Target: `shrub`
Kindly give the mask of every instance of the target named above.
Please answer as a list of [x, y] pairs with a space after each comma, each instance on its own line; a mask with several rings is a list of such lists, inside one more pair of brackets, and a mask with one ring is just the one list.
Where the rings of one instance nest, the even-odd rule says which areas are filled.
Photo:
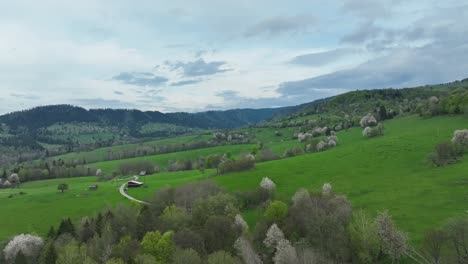
[[234, 160], [226, 160], [222, 162], [219, 166], [219, 172], [220, 174], [224, 174], [230, 172], [236, 172], [248, 170], [254, 168], [255, 164], [255, 160], [253, 159], [248, 155], [238, 160], [232, 161]]
[[265, 212], [264, 216], [267, 221], [271, 223], [276, 222], [280, 222], [284, 220], [287, 215], [288, 211], [288, 207], [286, 203], [279, 201], [273, 201], [268, 207]]
[[335, 135], [330, 135], [332, 136], [328, 136], [327, 139], [329, 141], [333, 141], [338, 142], [338, 137]]
[[264, 148], [259, 151], [259, 160], [263, 161], [267, 161], [276, 160], [280, 158], [280, 157], [269, 148]]
[[270, 179], [268, 177], [264, 177], [260, 183], [260, 187], [266, 190], [270, 193], [272, 193], [274, 192], [276, 188], [276, 184]]
[[373, 115], [369, 113], [361, 119], [359, 123], [362, 128], [371, 127], [372, 127], [377, 125], [377, 121]]
[[454, 131], [453, 137], [451, 141], [454, 143], [466, 148], [468, 147], [468, 129], [464, 129], [462, 130], [458, 130]]
[[371, 127], [365, 127], [365, 128], [362, 132], [363, 136], [368, 136], [370, 135], [372, 130]]
[[298, 137], [298, 141], [301, 142], [302, 142], [312, 137], [313, 135], [309, 133], [299, 133], [297, 137]]
[[369, 126], [364, 129], [362, 133], [364, 135], [362, 136], [373, 137], [383, 135], [383, 129], [384, 131], [383, 125], [379, 124], [375, 127], [369, 127]]
[[379, 239], [377, 235], [377, 229], [376, 222], [372, 219], [363, 211], [359, 211], [353, 215], [353, 219], [349, 227], [350, 239], [355, 257], [359, 260], [359, 263], [375, 263], [379, 250], [380, 246]]
[[292, 157], [296, 156], [301, 155], [304, 153], [303, 149], [300, 147], [298, 146], [290, 149], [286, 149], [283, 154], [283, 157]]
[[330, 194], [332, 189], [332, 185], [329, 183], [325, 183], [322, 187], [322, 193], [326, 195]]
[[253, 208], [254, 208], [265, 202], [269, 200], [272, 195], [269, 191], [263, 188], [259, 187], [257, 189], [240, 193], [238, 193], [239, 200], [242, 202], [243, 207], [248, 209]]
[[321, 141], [317, 143], [316, 148], [316, 149], [318, 152], [326, 150], [326, 149], [328, 145], [328, 144], [323, 141]]
[[463, 150], [461, 146], [457, 144], [455, 144], [447, 141], [437, 144], [433, 153], [431, 153], [429, 157], [432, 163], [437, 166], [443, 166], [457, 162], [463, 154]]
[[308, 152], [317, 152], [317, 145], [321, 140], [319, 138], [315, 138], [307, 141], [305, 145], [305, 151]]

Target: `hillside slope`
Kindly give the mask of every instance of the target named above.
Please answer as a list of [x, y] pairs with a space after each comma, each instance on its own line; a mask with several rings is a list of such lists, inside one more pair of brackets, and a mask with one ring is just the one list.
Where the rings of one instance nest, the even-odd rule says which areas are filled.
[[[373, 213], [381, 210], [388, 209], [402, 229], [409, 233], [412, 240], [419, 241], [425, 230], [443, 223], [448, 217], [465, 213], [468, 195], [468, 162], [467, 158], [456, 164], [439, 168], [435, 168], [428, 164], [426, 158], [437, 142], [450, 139], [453, 131], [465, 127], [468, 123], [467, 117], [460, 116], [444, 116], [426, 119], [414, 116], [398, 118], [385, 122], [385, 135], [377, 138], [366, 138], [361, 135], [361, 129], [355, 128], [338, 133], [339, 144], [336, 148], [320, 153], [313, 153], [286, 159], [256, 164], [255, 170], [225, 175], [211, 178], [230, 191], [251, 190], [257, 187], [263, 177], [268, 177], [274, 180], [277, 186], [277, 199], [288, 201], [297, 189], [302, 188], [317, 190], [326, 182], [330, 182], [337, 193], [345, 194], [351, 200], [354, 208], [361, 208]], [[69, 216], [77, 220], [80, 216], [92, 214], [105, 206], [128, 202], [119, 196], [117, 189], [121, 182], [100, 182], [98, 192], [87, 191], [88, 186], [96, 183], [96, 177], [84, 177], [30, 182], [23, 185], [21, 190], [0, 190], [0, 200], [4, 201], [1, 208], [9, 213], [1, 220], [0, 241], [13, 234], [24, 232], [35, 232], [45, 234], [51, 223], [57, 224], [61, 218]], [[148, 187], [132, 191], [131, 195], [141, 199], [148, 198], [156, 190], [167, 185], [176, 185], [205, 178], [211, 175], [211, 170], [203, 174], [196, 170], [146, 176], [143, 180]], [[69, 183], [70, 191], [63, 194], [57, 193], [57, 183]], [[245, 212], [246, 219], [252, 224], [255, 220], [257, 212]], [[16, 195], [10, 199], [6, 196], [23, 190], [26, 195]], [[50, 207], [56, 209], [50, 212]]]

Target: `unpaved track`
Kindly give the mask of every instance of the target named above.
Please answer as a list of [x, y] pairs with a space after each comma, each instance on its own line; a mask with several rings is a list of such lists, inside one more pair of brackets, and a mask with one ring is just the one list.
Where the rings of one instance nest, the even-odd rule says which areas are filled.
[[[120, 194], [126, 198], [132, 201], [143, 204], [148, 205], [150, 204], [144, 201], [139, 200], [131, 196], [126, 193], [125, 192], [125, 187], [127, 183], [124, 183], [124, 185], [123, 183], [119, 189]], [[134, 180], [137, 181], [139, 177], [138, 176], [134, 176]]]

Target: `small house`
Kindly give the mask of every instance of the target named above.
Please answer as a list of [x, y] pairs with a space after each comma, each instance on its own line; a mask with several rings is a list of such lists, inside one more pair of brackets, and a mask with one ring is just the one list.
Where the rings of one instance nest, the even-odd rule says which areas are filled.
[[143, 182], [136, 181], [134, 180], [130, 180], [132, 181], [128, 181], [127, 186], [127, 187], [131, 188], [129, 187], [139, 187], [143, 185]]
[[88, 186], [90, 187], [87, 189], [94, 191], [98, 189], [98, 185], [97, 184], [95, 185]]

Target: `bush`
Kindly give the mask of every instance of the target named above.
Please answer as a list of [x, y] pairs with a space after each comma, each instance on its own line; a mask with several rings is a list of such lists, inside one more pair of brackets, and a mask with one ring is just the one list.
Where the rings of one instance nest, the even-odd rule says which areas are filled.
[[453, 135], [452, 142], [459, 145], [464, 148], [468, 148], [468, 129], [465, 129], [461, 130], [456, 130]]
[[437, 166], [443, 166], [447, 165], [452, 164], [458, 161], [463, 154], [463, 149], [460, 145], [452, 143], [452, 142], [447, 141], [445, 142], [439, 143], [436, 147], [434, 151], [429, 157], [432, 163]]
[[298, 146], [290, 149], [286, 149], [283, 154], [283, 157], [292, 157], [302, 155], [304, 152], [302, 148]]
[[368, 114], [362, 118], [359, 123], [361, 124], [359, 125], [363, 128], [376, 126], [377, 125], [377, 121], [373, 115], [372, 114]]
[[259, 187], [257, 189], [240, 193], [237, 194], [238, 199], [240, 200], [243, 207], [243, 208], [250, 209], [255, 208], [261, 204], [267, 201], [271, 198], [272, 193], [270, 192], [266, 189]]
[[365, 136], [370, 137], [374, 137], [383, 135], [384, 128], [383, 125], [379, 124], [375, 127], [369, 127], [369, 126], [364, 129], [362, 133], [364, 137]]
[[287, 215], [288, 211], [288, 207], [286, 203], [279, 201], [274, 201], [269, 205], [264, 214], [265, 219], [271, 223], [278, 222], [282, 222], [285, 218]]
[[319, 141], [316, 146], [316, 149], [318, 152], [326, 150], [326, 149], [328, 145], [328, 144], [323, 141]]
[[254, 168], [255, 164], [255, 159], [252, 159], [250, 155], [248, 155], [238, 160], [232, 161], [234, 160], [226, 160], [222, 162], [219, 166], [219, 174], [223, 174], [231, 172], [236, 172], [248, 170]]
[[269, 148], [264, 148], [259, 151], [259, 160], [263, 162], [266, 161], [276, 160], [280, 158], [280, 157]]

